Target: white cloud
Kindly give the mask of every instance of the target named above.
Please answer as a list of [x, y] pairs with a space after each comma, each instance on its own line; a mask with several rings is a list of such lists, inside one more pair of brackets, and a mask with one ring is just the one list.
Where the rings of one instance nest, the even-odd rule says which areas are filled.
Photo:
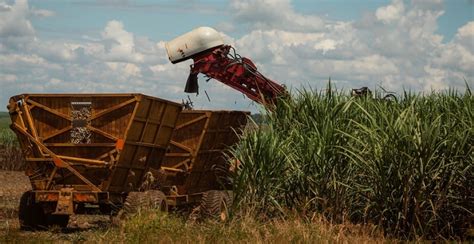
[[466, 38], [464, 37], [471, 38], [471, 41], [474, 36], [474, 21], [470, 21], [472, 22], [469, 22], [465, 25], [458, 29], [457, 37], [460, 38]]
[[11, 82], [13, 82], [17, 80], [18, 79], [16, 75], [12, 74], [0, 74], [0, 80], [8, 83]]
[[34, 30], [31, 23], [27, 17], [29, 10], [28, 2], [25, 0], [18, 0], [12, 5], [8, 5], [5, 3], [0, 4], [2, 10], [2, 14], [0, 14], [0, 38], [9, 37], [15, 37], [30, 36], [34, 35]]
[[457, 30], [458, 31], [455, 37], [455, 41], [467, 48], [470, 48], [470, 50], [474, 50], [474, 21], [469, 22]]
[[403, 0], [396, 0], [391, 4], [387, 6], [383, 7], [377, 9], [375, 14], [378, 20], [380, 20], [384, 22], [384, 23], [388, 23], [398, 20], [396, 19], [400, 19], [403, 14], [404, 10], [404, 5]]
[[49, 81], [49, 83], [53, 85], [57, 85], [63, 82], [61, 79], [53, 78], [52, 77]]
[[115, 20], [113, 20], [108, 22], [102, 34], [103, 40], [106, 41], [106, 59], [113, 61], [138, 62], [143, 62], [143, 55], [135, 51], [135, 42], [133, 34], [125, 30], [122, 22]]
[[13, 6], [8, 5], [4, 2], [0, 2], [0, 11], [3, 12], [11, 11], [12, 7]]
[[122, 72], [124, 76], [128, 77], [132, 76], [139, 77], [141, 76], [141, 72], [140, 68], [136, 65], [132, 63], [109, 62], [108, 62], [107, 61], [107, 66], [112, 70], [116, 72]]
[[430, 67], [440, 69], [445, 72], [442, 74], [456, 74], [460, 77], [465, 77], [472, 81], [474, 74], [474, 22], [468, 22], [467, 24], [459, 28], [457, 33], [452, 41], [442, 46], [443, 48], [438, 49], [433, 60]]
[[43, 58], [35, 54], [28, 55], [14, 54], [8, 54], [6, 55], [0, 55], [0, 62], [3, 66], [3, 70], [12, 69], [13, 72], [17, 67], [26, 68], [38, 68], [57, 69], [61, 69], [61, 65], [50, 63]]
[[297, 14], [293, 8], [290, 0], [263, 0], [259, 1], [249, 0], [231, 0], [231, 8], [236, 22], [250, 24], [253, 28], [264, 29], [274, 29], [293, 30], [307, 32], [320, 30], [324, 28], [324, 22], [319, 16]]
[[49, 10], [41, 9], [32, 8], [31, 11], [31, 12], [34, 16], [43, 17], [51, 17], [55, 15], [55, 13], [54, 12]]
[[319, 42], [314, 44], [313, 48], [317, 50], [323, 50], [323, 54], [330, 50], [335, 50], [336, 48], [337, 43], [335, 40], [329, 39], [325, 39]]

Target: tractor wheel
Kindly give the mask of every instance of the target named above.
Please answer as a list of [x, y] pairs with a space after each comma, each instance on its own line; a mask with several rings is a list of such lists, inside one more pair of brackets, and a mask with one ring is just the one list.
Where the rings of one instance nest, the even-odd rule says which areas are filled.
[[201, 200], [200, 210], [203, 217], [221, 221], [226, 221], [229, 216], [229, 209], [232, 204], [232, 199], [227, 191], [212, 190], [204, 192]]
[[122, 208], [118, 213], [112, 220], [113, 223], [118, 225], [120, 222], [122, 220], [132, 216], [138, 213], [142, 210], [146, 210], [157, 209], [160, 211], [166, 212], [168, 210], [168, 206], [166, 201], [166, 197], [163, 192], [156, 190], [151, 190], [144, 192], [130, 192], [126, 198]]
[[34, 194], [32, 191], [27, 191], [22, 195], [20, 199], [19, 212], [19, 216], [20, 228], [23, 230], [28, 230], [32, 231], [42, 229], [46, 229], [48, 224], [47, 217], [44, 213], [43, 209], [41, 205], [37, 203], [35, 203]]

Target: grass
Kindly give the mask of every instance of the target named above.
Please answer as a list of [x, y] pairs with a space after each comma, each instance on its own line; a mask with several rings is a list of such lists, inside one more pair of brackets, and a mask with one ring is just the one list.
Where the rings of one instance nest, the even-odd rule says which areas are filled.
[[318, 213], [336, 223], [347, 221], [357, 224], [373, 224], [388, 236], [404, 239], [423, 239], [464, 238], [473, 220], [474, 184], [474, 100], [469, 87], [463, 94], [452, 91], [419, 95], [405, 93], [396, 101], [387, 101], [365, 97], [354, 98], [333, 90], [329, 87], [326, 92], [303, 90], [293, 97], [281, 101], [274, 111], [267, 113], [264, 127], [248, 131], [243, 135], [240, 144], [230, 153], [242, 162], [234, 179], [235, 207], [239, 209], [248, 209], [253, 215], [268, 219], [285, 216], [288, 209], [304, 215]]
[[381, 233], [372, 233], [372, 229], [350, 224], [335, 225], [316, 217], [309, 219], [301, 219], [297, 217], [285, 220], [275, 220], [263, 222], [255, 220], [252, 216], [239, 217], [225, 223], [207, 222], [192, 222], [179, 215], [169, 215], [150, 211], [146, 211], [125, 222], [119, 227], [104, 226], [85, 231], [69, 233], [62, 233], [58, 230], [53, 230], [46, 232], [25, 233], [13, 228], [0, 237], [0, 242], [16, 242], [29, 241], [33, 237], [36, 242], [67, 241], [83, 241], [105, 243], [225, 243], [283, 243], [346, 242], [378, 242], [387, 241]]
[[0, 112], [0, 131], [4, 130], [5, 129], [9, 129], [9, 126], [11, 122], [10, 119], [8, 112]]
[[11, 123], [10, 118], [8, 112], [0, 112], [0, 170], [21, 170], [25, 168], [25, 163], [22, 157], [21, 149], [20, 148], [16, 136], [13, 132], [9, 127]]
[[9, 145], [15, 142], [16, 138], [14, 134], [9, 127], [11, 123], [10, 117], [8, 113], [9, 112], [0, 112], [0, 145]]

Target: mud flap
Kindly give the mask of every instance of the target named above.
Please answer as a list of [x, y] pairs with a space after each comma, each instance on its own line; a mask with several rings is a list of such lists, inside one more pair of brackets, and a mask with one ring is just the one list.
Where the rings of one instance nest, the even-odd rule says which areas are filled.
[[57, 215], [70, 215], [74, 214], [73, 193], [74, 188], [62, 188], [59, 194], [59, 195], [55, 212], [52, 214]]

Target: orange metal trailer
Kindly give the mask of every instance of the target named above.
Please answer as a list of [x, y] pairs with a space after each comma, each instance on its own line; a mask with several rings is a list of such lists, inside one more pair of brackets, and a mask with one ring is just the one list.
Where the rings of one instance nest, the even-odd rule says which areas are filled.
[[28, 164], [26, 173], [30, 179], [33, 190], [25, 193], [20, 202], [20, 220], [22, 227], [31, 228], [54, 224], [66, 226], [70, 214], [86, 211], [88, 205], [96, 205], [103, 213], [109, 213], [114, 206], [122, 206], [128, 192], [139, 191], [147, 172], [152, 167], [159, 167], [165, 154], [179, 115], [182, 109], [180, 104], [140, 94], [24, 94], [11, 97], [8, 107], [12, 122], [11, 128], [17, 135], [26, 160]]

